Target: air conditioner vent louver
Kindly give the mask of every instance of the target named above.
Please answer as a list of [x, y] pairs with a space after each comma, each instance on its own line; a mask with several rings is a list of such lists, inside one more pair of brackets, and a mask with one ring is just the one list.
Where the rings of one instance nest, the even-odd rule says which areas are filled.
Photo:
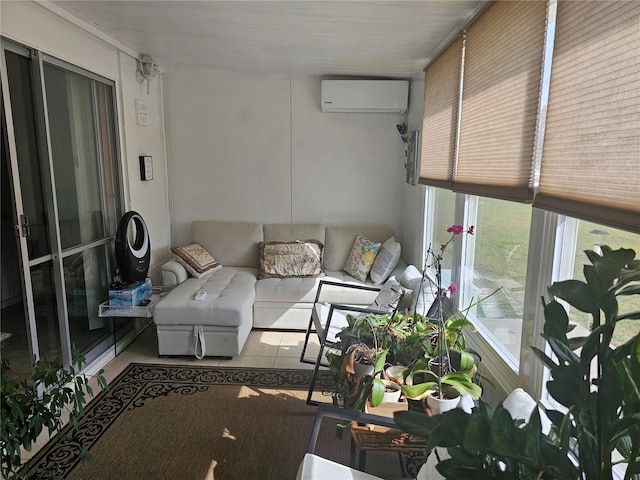
[[321, 84], [321, 110], [326, 113], [387, 113], [402, 114], [406, 113], [408, 102], [408, 94], [409, 82], [404, 80], [323, 80]]

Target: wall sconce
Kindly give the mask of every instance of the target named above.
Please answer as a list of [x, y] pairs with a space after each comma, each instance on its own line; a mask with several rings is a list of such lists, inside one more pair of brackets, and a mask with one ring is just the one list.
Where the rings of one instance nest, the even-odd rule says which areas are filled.
[[158, 71], [158, 66], [150, 55], [142, 54], [138, 60], [139, 68], [136, 72], [136, 79], [140, 84], [145, 80], [147, 81], [147, 94], [150, 94], [149, 85], [150, 80], [154, 79]]

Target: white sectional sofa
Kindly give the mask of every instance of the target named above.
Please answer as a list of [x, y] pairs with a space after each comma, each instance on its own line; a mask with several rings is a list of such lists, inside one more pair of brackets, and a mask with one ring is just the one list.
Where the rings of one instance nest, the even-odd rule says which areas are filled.
[[[251, 328], [306, 330], [320, 277], [259, 278], [259, 242], [284, 242], [316, 240], [324, 245], [322, 264], [326, 279], [343, 282], [372, 284], [368, 278], [365, 282], [355, 279], [343, 270], [357, 234], [362, 234], [377, 243], [383, 243], [394, 234], [390, 228], [382, 226], [326, 226], [319, 224], [262, 224], [250, 222], [194, 221], [191, 227], [191, 240], [203, 246], [222, 266], [220, 270], [200, 278], [191, 277], [182, 265], [173, 259], [162, 266], [163, 288], [169, 292], [155, 307], [153, 321], [157, 324], [159, 355], [234, 356], [240, 354]], [[376, 292], [324, 287], [322, 301], [356, 305], [370, 305], [376, 296]], [[400, 259], [392, 275], [404, 270], [406, 263]], [[207, 291], [204, 301], [195, 301], [197, 291]]]

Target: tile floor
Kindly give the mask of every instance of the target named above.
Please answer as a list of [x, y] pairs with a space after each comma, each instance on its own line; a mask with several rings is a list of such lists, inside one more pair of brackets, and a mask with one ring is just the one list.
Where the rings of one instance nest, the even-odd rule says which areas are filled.
[[[252, 331], [240, 355], [229, 360], [212, 357], [205, 357], [202, 361], [192, 357], [158, 357], [156, 330], [151, 324], [139, 337], [105, 367], [105, 377], [109, 381], [116, 377], [126, 366], [133, 362], [144, 363], [191, 365], [226, 366], [277, 368], [303, 368], [312, 369], [313, 365], [301, 363], [299, 359], [303, 347], [305, 332]], [[312, 333], [305, 357], [315, 361], [319, 346], [317, 336]]]

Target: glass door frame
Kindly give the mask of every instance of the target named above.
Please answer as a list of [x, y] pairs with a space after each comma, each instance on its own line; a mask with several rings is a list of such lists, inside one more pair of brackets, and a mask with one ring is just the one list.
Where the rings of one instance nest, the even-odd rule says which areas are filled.
[[[51, 143], [48, 112], [45, 97], [44, 63], [50, 64], [105, 84], [111, 87], [112, 127], [114, 158], [112, 167], [114, 184], [115, 208], [121, 214], [124, 210], [124, 202], [118, 122], [117, 93], [115, 82], [58, 59], [1, 37], [0, 42], [0, 70], [9, 154], [9, 167], [15, 216], [14, 221], [18, 233], [20, 273], [23, 289], [23, 298], [31, 360], [35, 362], [41, 359], [31, 273], [32, 269], [51, 261], [53, 272], [53, 279], [62, 364], [66, 366], [71, 365], [72, 357], [68, 309], [64, 277], [64, 258], [103, 246], [107, 276], [111, 272], [113, 236], [107, 234], [107, 221], [103, 218], [104, 238], [71, 247], [63, 251], [61, 247], [60, 228]], [[26, 233], [29, 227], [26, 221], [19, 171], [19, 166], [5, 50], [30, 59], [33, 89], [34, 114], [37, 132], [37, 146], [41, 168], [41, 178], [48, 218], [47, 226], [51, 248], [50, 253], [30, 260]], [[115, 347], [114, 335], [112, 330], [107, 338], [84, 353], [89, 363], [106, 350], [105, 345]], [[99, 143], [97, 150], [100, 197], [103, 211], [107, 211], [104, 187], [104, 160]], [[95, 83], [92, 88], [92, 100], [95, 107], [97, 100]], [[94, 116], [94, 124], [99, 123]], [[97, 142], [102, 142], [103, 138], [98, 138]]]

